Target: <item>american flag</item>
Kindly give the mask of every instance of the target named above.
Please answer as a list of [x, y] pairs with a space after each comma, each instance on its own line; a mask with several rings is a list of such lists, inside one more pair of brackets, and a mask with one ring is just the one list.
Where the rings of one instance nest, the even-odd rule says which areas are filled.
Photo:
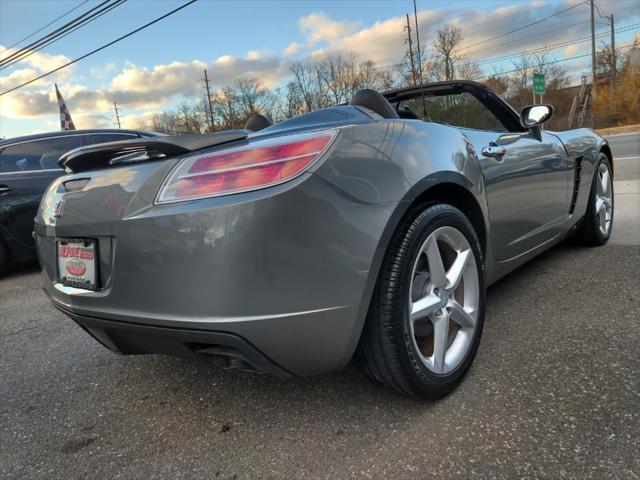
[[60, 119], [61, 125], [61, 130], [75, 130], [76, 128], [74, 124], [68, 109], [64, 101], [58, 88], [57, 84], [54, 84], [59, 108]]

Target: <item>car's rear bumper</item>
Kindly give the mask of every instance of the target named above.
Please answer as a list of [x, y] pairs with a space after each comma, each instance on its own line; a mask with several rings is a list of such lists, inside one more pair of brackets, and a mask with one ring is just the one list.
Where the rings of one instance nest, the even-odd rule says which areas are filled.
[[[137, 354], [156, 353], [191, 357], [196, 356], [213, 361], [220, 366], [271, 373], [281, 377], [314, 375], [343, 368], [350, 359], [355, 347], [354, 336], [356, 326], [357, 308], [347, 306], [277, 315], [197, 318], [161, 316], [151, 316], [147, 314], [125, 315], [112, 311], [79, 309], [71, 303], [62, 303], [59, 298], [51, 297], [54, 306], [81, 326], [105, 347], [124, 354]], [[231, 362], [233, 355], [240, 361]]]
[[58, 306], [56, 307], [71, 318], [95, 339], [107, 348], [125, 355], [155, 353], [159, 353], [188, 358], [199, 358], [215, 364], [223, 369], [249, 371], [256, 373], [268, 373], [281, 378], [290, 378], [293, 374], [269, 358], [243, 337], [232, 333], [199, 329], [167, 327], [108, 320], [79, 315]]

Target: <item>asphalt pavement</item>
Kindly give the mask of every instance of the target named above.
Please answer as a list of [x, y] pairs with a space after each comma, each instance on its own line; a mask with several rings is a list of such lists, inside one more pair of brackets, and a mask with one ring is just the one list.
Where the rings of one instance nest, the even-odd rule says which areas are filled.
[[610, 138], [616, 160], [616, 205], [614, 235], [604, 248], [586, 248], [567, 244], [554, 248], [489, 289], [486, 325], [478, 357], [462, 386], [439, 402], [421, 402], [399, 396], [369, 383], [354, 366], [328, 376], [282, 381], [266, 376], [224, 372], [188, 361], [161, 356], [120, 357], [104, 349], [48, 303], [39, 286], [39, 276], [35, 268], [21, 269], [0, 281], [0, 478], [52, 479], [251, 478], [508, 478], [640, 478], [640, 136], [628, 135]]

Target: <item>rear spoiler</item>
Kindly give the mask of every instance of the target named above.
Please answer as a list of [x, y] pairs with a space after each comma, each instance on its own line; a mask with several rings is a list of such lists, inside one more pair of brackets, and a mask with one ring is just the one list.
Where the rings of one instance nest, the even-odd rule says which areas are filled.
[[140, 161], [161, 158], [170, 158], [206, 148], [243, 139], [247, 137], [250, 132], [245, 130], [229, 130], [221, 132], [207, 134], [168, 136], [156, 136], [96, 144], [71, 150], [60, 157], [58, 164], [69, 173], [79, 172], [109, 167], [117, 163], [115, 160], [121, 157], [133, 154], [145, 154], [130, 161]]

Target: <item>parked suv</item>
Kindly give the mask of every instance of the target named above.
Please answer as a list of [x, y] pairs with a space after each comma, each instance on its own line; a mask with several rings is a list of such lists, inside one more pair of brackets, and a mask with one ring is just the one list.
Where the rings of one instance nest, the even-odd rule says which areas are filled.
[[79, 130], [47, 133], [13, 138], [0, 142], [0, 275], [3, 274], [9, 264], [34, 260], [36, 256], [35, 244], [32, 237], [33, 223], [41, 198], [48, 185], [55, 179], [64, 174], [64, 170], [58, 165], [58, 160], [63, 153], [82, 146], [107, 142], [153, 136], [155, 134], [126, 130], [101, 130]]

